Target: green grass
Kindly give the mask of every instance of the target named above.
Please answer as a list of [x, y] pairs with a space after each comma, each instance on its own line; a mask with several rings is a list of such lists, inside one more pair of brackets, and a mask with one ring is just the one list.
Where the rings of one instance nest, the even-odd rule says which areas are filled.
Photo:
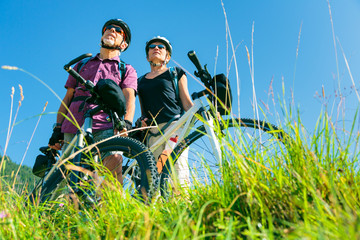
[[104, 187], [101, 202], [93, 208], [86, 207], [66, 201], [54, 202], [43, 205], [25, 205], [26, 188], [22, 188], [17, 182], [1, 179], [0, 204], [0, 239], [237, 239], [360, 239], [359, 176], [359, 138], [357, 113], [351, 121], [333, 121], [325, 108], [314, 123], [314, 131], [308, 134], [303, 125], [300, 117], [285, 101], [281, 103], [282, 115], [273, 110], [263, 111], [262, 119], [283, 115], [281, 128], [287, 132], [290, 138], [285, 139], [286, 150], [273, 155], [272, 148], [261, 151], [258, 145], [241, 141], [241, 136], [223, 136], [223, 154], [222, 179], [210, 176], [207, 185], [195, 184], [189, 189], [180, 189], [180, 194], [172, 192], [170, 199], [156, 198], [150, 205], [146, 205], [122, 192], [121, 188], [109, 175], [106, 179], [111, 183]]
[[228, 154], [222, 171], [224, 175], [222, 182], [215, 181], [210, 185], [195, 185], [189, 190], [184, 190], [178, 195], [173, 195], [167, 200], [160, 198], [154, 199], [152, 204], [146, 205], [121, 192], [115, 182], [104, 188], [102, 202], [94, 209], [86, 208], [65, 202], [64, 206], [55, 203], [44, 206], [24, 206], [23, 195], [13, 190], [11, 186], [2, 186], [5, 190], [0, 193], [0, 239], [160, 239], [234, 239], [238, 238], [259, 239], [356, 239], [360, 239], [359, 176], [357, 167], [359, 134], [355, 129], [355, 120], [349, 131], [336, 130], [326, 113], [320, 115], [313, 135], [306, 135], [300, 119], [283, 127], [294, 141], [287, 141], [288, 151], [284, 152], [281, 158], [271, 159], [270, 152], [260, 155], [248, 149], [249, 155], [238, 154], [238, 145], [229, 142], [226, 152], [233, 150], [233, 158]]
[[[45, 205], [25, 205], [26, 189], [2, 178], [0, 196], [0, 239], [244, 239], [360, 239], [360, 208], [359, 145], [358, 116], [356, 112], [352, 120], [332, 118], [324, 102], [324, 109], [314, 123], [313, 130], [310, 134], [304, 127], [299, 113], [284, 101], [279, 103], [282, 111], [270, 110], [267, 102], [263, 111], [256, 103], [253, 107], [254, 115], [258, 116], [260, 111], [262, 115], [261, 119], [276, 118], [290, 138], [285, 139], [286, 151], [273, 155], [272, 149], [261, 150], [259, 146], [240, 141], [242, 136], [227, 136], [223, 138], [223, 156], [222, 177], [221, 181], [210, 175], [206, 186], [200, 183], [195, 184], [189, 189], [180, 189], [180, 193], [172, 193], [168, 199], [158, 198], [153, 200], [150, 205], [146, 205], [122, 192], [121, 188], [111, 176], [107, 176], [108, 185], [102, 191], [102, 200], [94, 208], [86, 207], [66, 201], [49, 203]], [[10, 112], [9, 131], [6, 143], [8, 144], [17, 114], [18, 109], [13, 120]], [[20, 70], [13, 67], [2, 67], [11, 70]], [[278, 108], [272, 95], [274, 109]], [[252, 58], [248, 55], [249, 65]], [[285, 86], [282, 93], [285, 97]]]
[[[188, 190], [181, 190], [179, 194], [174, 194], [167, 200], [162, 198], [154, 199], [150, 205], [146, 205], [121, 192], [119, 187], [111, 177], [107, 178], [110, 184], [104, 187], [102, 201], [94, 208], [83, 208], [79, 205], [66, 202], [56, 202], [38, 206], [31, 205], [25, 206], [24, 198], [27, 189], [16, 187], [14, 183], [8, 184], [1, 178], [0, 205], [0, 239], [243, 239], [360, 239], [360, 214], [359, 139], [357, 113], [350, 122], [331, 119], [326, 108], [322, 111], [313, 127], [312, 133], [308, 133], [303, 126], [300, 115], [296, 116], [295, 111], [284, 102], [280, 104], [282, 113], [268, 110], [263, 113], [263, 118], [275, 117], [292, 139], [286, 141], [287, 151], [275, 158], [271, 155], [271, 151], [259, 153], [257, 146], [239, 144], [230, 138], [224, 139], [226, 148], [223, 154], [225, 161], [222, 169], [223, 177], [222, 181], [213, 180], [210, 185], [195, 184]], [[252, 66], [253, 58], [246, 47], [250, 71], [254, 87]], [[6, 147], [17, 115], [13, 119], [10, 112], [9, 131]], [[3, 66], [4, 69], [17, 70], [29, 73], [15, 67]], [[254, 104], [254, 114], [258, 115], [259, 106]], [[235, 68], [237, 73], [236, 58], [232, 58]], [[225, 9], [224, 9], [227, 31], [228, 27]], [[230, 42], [235, 56], [233, 43], [230, 37]]]
[[[237, 239], [360, 239], [360, 207], [359, 201], [360, 197], [359, 158], [359, 138], [357, 112], [351, 121], [333, 120], [325, 108], [314, 123], [314, 131], [308, 134], [303, 125], [300, 116], [285, 101], [280, 103], [282, 114], [274, 110], [262, 111], [262, 120], [276, 117], [290, 137], [285, 139], [286, 151], [273, 155], [272, 149], [261, 150], [258, 145], [241, 141], [241, 136], [223, 136], [223, 161], [221, 182], [209, 176], [210, 185], [195, 184], [188, 190], [180, 190], [180, 194], [173, 194], [166, 200], [162, 198], [154, 199], [150, 205], [146, 205], [123, 193], [119, 185], [108, 175], [107, 179], [111, 183], [104, 187], [102, 200], [94, 209], [65, 201], [50, 203], [46, 205], [25, 205], [26, 188], [22, 188], [17, 182], [1, 179], [0, 204], [0, 239]], [[10, 117], [9, 130], [15, 126], [16, 114], [14, 120]], [[11, 134], [7, 138], [8, 143]]]

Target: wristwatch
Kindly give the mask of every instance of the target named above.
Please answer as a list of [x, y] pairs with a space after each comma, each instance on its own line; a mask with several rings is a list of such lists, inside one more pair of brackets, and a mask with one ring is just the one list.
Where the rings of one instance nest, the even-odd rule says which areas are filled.
[[62, 123], [54, 123], [53, 128], [54, 129], [58, 127], [61, 127], [62, 125]]

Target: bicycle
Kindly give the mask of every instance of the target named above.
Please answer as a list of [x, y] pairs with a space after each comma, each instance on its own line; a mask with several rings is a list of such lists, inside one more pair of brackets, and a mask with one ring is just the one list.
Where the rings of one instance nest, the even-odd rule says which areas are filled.
[[[183, 128], [176, 144], [162, 169], [160, 177], [160, 187], [161, 195], [166, 197], [168, 193], [167, 186], [174, 165], [184, 150], [189, 147], [188, 164], [192, 181], [199, 181], [203, 183], [208, 183], [211, 178], [216, 179], [221, 181], [221, 166], [223, 166], [223, 161], [227, 159], [226, 151], [222, 145], [222, 140], [231, 141], [235, 147], [245, 149], [245, 151], [260, 151], [265, 155], [267, 150], [279, 155], [282, 154], [286, 147], [284, 142], [286, 133], [274, 125], [261, 120], [242, 118], [234, 118], [229, 115], [231, 102], [229, 91], [230, 87], [229, 82], [226, 83], [228, 90], [218, 89], [216, 79], [211, 77], [206, 66], [202, 67], [194, 51], [189, 51], [188, 56], [196, 68], [195, 74], [202, 82], [205, 86], [204, 90], [195, 92], [191, 95], [194, 105], [162, 133], [162, 137], [151, 146], [147, 146], [153, 152], [181, 127]], [[217, 112], [221, 112], [221, 119]], [[272, 144], [272, 147], [266, 145]]]
[[[111, 155], [111, 152], [121, 152], [123, 160], [123, 187], [131, 192], [129, 193], [139, 198], [144, 201], [150, 200], [158, 185], [158, 176], [153, 155], [145, 145], [133, 138], [117, 136], [95, 143], [92, 134], [92, 116], [102, 110], [109, 114], [115, 127], [120, 130], [124, 129], [125, 124], [123, 120], [103, 102], [100, 96], [94, 89], [94, 85], [91, 81], [83, 79], [71, 66], [87, 57], [91, 57], [91, 54], [84, 54], [67, 63], [63, 68], [71, 75], [91, 93], [92, 97], [85, 101], [97, 104], [95, 108], [86, 110], [85, 116], [85, 122], [68, 145], [61, 156], [56, 161], [57, 152], [47, 147], [40, 148], [40, 151], [44, 153], [48, 160], [43, 166], [45, 171], [41, 179], [28, 197], [29, 201], [41, 203], [57, 199], [59, 194], [64, 191], [64, 184], [66, 189], [67, 194], [71, 193], [75, 195], [84, 202], [88, 204], [93, 204], [97, 201], [95, 180], [88, 173], [94, 170], [93, 163], [101, 163], [101, 156]], [[66, 168], [64, 162], [69, 163]], [[128, 166], [132, 164], [133, 168]]]

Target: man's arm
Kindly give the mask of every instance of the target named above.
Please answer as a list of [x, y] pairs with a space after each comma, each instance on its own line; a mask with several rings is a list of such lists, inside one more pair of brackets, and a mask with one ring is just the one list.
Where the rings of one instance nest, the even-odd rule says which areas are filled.
[[[57, 120], [56, 123], [61, 123], [63, 122], [65, 118], [64, 115], [66, 115], [68, 111], [67, 108], [69, 107], [74, 95], [75, 89], [71, 88], [68, 88], [65, 97], [64, 96], [63, 101], [60, 106], [58, 112], [57, 116]], [[66, 106], [66, 107], [64, 106], [65, 104]]]
[[[63, 99], [63, 101], [60, 106], [58, 111], [56, 123], [57, 123], [60, 125], [55, 127], [60, 129], [63, 122], [65, 118], [64, 115], [66, 115], [68, 111], [67, 108], [65, 107], [69, 107], [74, 95], [75, 89], [71, 88], [68, 88], [65, 96]], [[49, 141], [49, 147], [50, 147], [57, 150], [61, 150], [61, 146], [60, 142], [62, 141], [61, 137], [59, 137], [61, 134], [60, 130], [53, 132], [52, 136]]]
[[124, 120], [127, 120], [131, 122], [132, 124], [135, 112], [135, 98], [136, 100], [135, 94], [135, 90], [131, 88], [124, 88], [123, 90], [122, 88], [125, 97], [126, 103], [126, 113], [124, 117]]

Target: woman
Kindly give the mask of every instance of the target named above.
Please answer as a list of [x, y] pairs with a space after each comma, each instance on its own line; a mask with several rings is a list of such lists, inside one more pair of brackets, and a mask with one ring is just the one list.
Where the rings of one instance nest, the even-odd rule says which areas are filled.
[[[178, 119], [184, 111], [190, 109], [193, 105], [188, 90], [186, 73], [181, 69], [176, 67], [169, 69], [166, 64], [171, 60], [172, 51], [172, 47], [170, 43], [166, 38], [158, 36], [153, 38], [146, 43], [145, 51], [147, 60], [150, 64], [151, 71], [138, 79], [138, 91], [142, 115], [141, 119], [142, 126], [155, 125], [158, 127], [152, 129], [147, 140], [147, 145], [150, 146], [163, 136], [160, 132], [164, 133], [168, 127]], [[187, 159], [188, 151], [185, 151], [179, 158], [174, 167], [182, 187], [190, 184], [189, 175], [189, 169]], [[153, 153], [156, 159], [166, 157], [161, 153], [171, 152], [177, 141], [177, 137], [180, 133], [182, 129], [180, 129]], [[178, 81], [175, 85], [173, 81]]]

